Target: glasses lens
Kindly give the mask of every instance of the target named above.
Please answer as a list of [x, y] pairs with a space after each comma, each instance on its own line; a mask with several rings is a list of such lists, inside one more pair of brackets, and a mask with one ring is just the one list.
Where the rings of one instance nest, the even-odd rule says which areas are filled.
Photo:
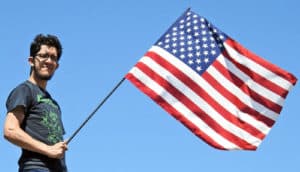
[[44, 61], [46, 61], [49, 57], [52, 61], [57, 62], [57, 58], [58, 59], [56, 56], [47, 54], [37, 54], [38, 58], [39, 56], [41, 60]]

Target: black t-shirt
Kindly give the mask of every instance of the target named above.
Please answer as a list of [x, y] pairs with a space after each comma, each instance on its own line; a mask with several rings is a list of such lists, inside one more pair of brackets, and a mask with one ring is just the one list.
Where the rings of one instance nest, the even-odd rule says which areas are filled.
[[[51, 96], [47, 91], [30, 82], [31, 81], [26, 81], [19, 85], [10, 93], [6, 103], [7, 111], [9, 112], [20, 106], [24, 107], [25, 115], [21, 128], [27, 133], [34, 138], [49, 145], [52, 145], [58, 142], [63, 141], [63, 134], [65, 133], [61, 118], [61, 111], [59, 106], [55, 100]], [[22, 150], [22, 154], [19, 160], [19, 164], [20, 168], [28, 169], [39, 168], [44, 168], [51, 169], [54, 171], [61, 172], [66, 171], [64, 158], [59, 160], [60, 159], [53, 159], [43, 155], [23, 149]]]

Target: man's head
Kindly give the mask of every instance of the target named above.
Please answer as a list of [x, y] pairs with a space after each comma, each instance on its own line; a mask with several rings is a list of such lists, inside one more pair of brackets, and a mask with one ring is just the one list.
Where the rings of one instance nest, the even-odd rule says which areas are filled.
[[59, 66], [59, 63], [58, 63], [62, 53], [62, 47], [59, 40], [56, 36], [52, 35], [44, 35], [40, 34], [35, 37], [35, 38], [31, 44], [30, 49], [30, 55], [29, 59], [28, 59], [31, 66], [30, 76], [34, 71], [33, 75], [38, 79], [43, 80], [50, 80], [58, 66]]

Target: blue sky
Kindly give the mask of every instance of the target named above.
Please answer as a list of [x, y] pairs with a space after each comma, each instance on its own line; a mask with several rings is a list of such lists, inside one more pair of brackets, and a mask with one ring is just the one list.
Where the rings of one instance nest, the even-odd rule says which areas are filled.
[[[27, 61], [30, 43], [35, 35], [39, 33], [48, 33], [57, 35], [61, 39], [64, 49], [59, 68], [48, 85], [48, 91], [61, 104], [66, 132], [65, 139], [69, 137], [108, 93], [112, 89], [151, 46], [187, 7], [210, 20], [214, 25], [253, 52], [292, 73], [299, 79], [300, 73], [297, 54], [300, 39], [299, 8], [300, 2], [296, 0], [263, 1], [259, 0], [245, 1], [231, 0], [225, 1], [211, 0], [207, 1], [201, 0], [178, 1], [164, 0], [141, 1], [133, 0], [124, 1], [118, 0], [103, 1], [91, 0], [81, 1], [77, 0], [69, 1], [56, 0], [43, 2], [35, 0], [21, 1], [12, 0], [5, 2], [0, 2], [0, 42], [1, 52], [0, 75], [0, 122], [2, 127], [6, 115], [5, 102], [10, 90], [29, 77], [29, 65]], [[276, 123], [257, 151], [222, 151], [214, 149], [195, 136], [187, 129], [136, 88], [129, 81], [125, 81], [109, 99], [90, 121], [71, 142], [67, 154], [67, 164], [71, 172], [94, 171], [127, 172], [170, 171], [174, 172], [191, 171], [227, 171], [236, 172], [271, 171], [276, 172], [300, 170], [299, 123], [300, 119], [297, 107], [299, 103], [299, 84], [293, 88], [287, 98], [283, 109]], [[0, 159], [1, 171], [17, 171], [17, 162], [20, 153], [19, 149], [1, 138], [0, 143]]]

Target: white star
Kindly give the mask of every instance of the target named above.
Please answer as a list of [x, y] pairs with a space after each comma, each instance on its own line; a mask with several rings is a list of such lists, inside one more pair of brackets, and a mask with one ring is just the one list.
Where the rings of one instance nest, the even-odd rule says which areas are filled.
[[182, 53], [180, 56], [181, 59], [184, 59], [185, 57], [184, 53], [183, 55]]
[[193, 54], [192, 53], [188, 53], [188, 57], [191, 58], [193, 57]]
[[201, 63], [201, 59], [197, 58], [196, 61], [197, 64], [200, 64]]
[[204, 61], [205, 63], [209, 63], [209, 58], [205, 58]]
[[215, 49], [214, 51], [213, 49], [211, 52], [212, 55], [215, 55], [216, 53]]
[[196, 69], [197, 71], [201, 71], [202, 70], [201, 66], [197, 66]]
[[220, 35], [220, 39], [223, 40], [224, 38], [224, 36], [222, 35]]
[[208, 51], [204, 51], [203, 55], [204, 54], [206, 56], [210, 53]]
[[188, 60], [188, 62], [191, 66], [194, 62], [192, 60]]

